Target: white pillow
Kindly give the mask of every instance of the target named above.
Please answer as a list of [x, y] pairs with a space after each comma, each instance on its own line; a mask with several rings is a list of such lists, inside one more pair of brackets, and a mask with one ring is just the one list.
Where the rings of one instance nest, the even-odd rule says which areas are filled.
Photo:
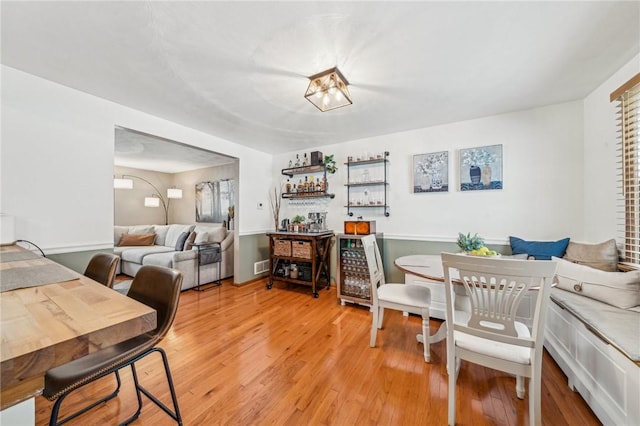
[[640, 271], [622, 272], [608, 272], [567, 261], [553, 256], [552, 260], [557, 262], [555, 281], [561, 289], [570, 291], [624, 309], [631, 308], [640, 304]]
[[226, 228], [222, 227], [218, 227], [211, 230], [209, 230], [208, 233], [209, 241], [214, 242], [220, 243], [226, 237], [227, 233], [227, 232]]
[[169, 225], [154, 225], [155, 232], [156, 234], [155, 245], [165, 246], [166, 238], [169, 229]]
[[198, 244], [209, 241], [208, 240], [208, 236], [209, 238], [208, 232], [198, 232], [196, 235], [194, 242], [194, 244]]

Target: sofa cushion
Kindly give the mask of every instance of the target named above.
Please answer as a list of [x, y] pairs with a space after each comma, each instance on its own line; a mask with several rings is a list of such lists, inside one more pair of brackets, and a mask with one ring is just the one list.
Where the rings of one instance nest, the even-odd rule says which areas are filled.
[[170, 268], [174, 268], [174, 262], [177, 262], [196, 258], [196, 252], [180, 252], [172, 251], [169, 252], [149, 254], [144, 257], [143, 262], [144, 265], [149, 265], [162, 266]]
[[209, 241], [208, 240], [208, 232], [200, 232], [198, 233], [194, 231], [189, 237], [194, 236], [193, 240], [189, 242], [189, 238], [185, 244], [184, 250], [190, 250], [192, 249], [194, 244], [198, 244]]
[[569, 261], [605, 271], [613, 272], [617, 271], [618, 255], [618, 251], [615, 239], [611, 239], [602, 243], [596, 244], [590, 244], [573, 242], [569, 242], [564, 258]]
[[552, 256], [559, 257], [565, 256], [564, 255], [570, 239], [566, 238], [556, 241], [529, 241], [523, 240], [517, 237], [509, 236], [512, 254], [527, 254], [538, 260], [550, 260]]
[[154, 229], [156, 234], [155, 245], [165, 245], [167, 233], [170, 225], [154, 225]]
[[189, 237], [190, 233], [186, 232], [182, 232], [178, 238], [178, 239], [175, 246], [175, 250], [178, 251], [183, 251], [185, 244], [185, 243]]
[[114, 246], [118, 246], [121, 239], [122, 235], [129, 233], [130, 234], [149, 234], [155, 232], [153, 226], [146, 225], [132, 226], [122, 226], [114, 225]]
[[554, 257], [553, 260], [557, 262], [557, 268], [554, 280], [558, 284], [558, 288], [575, 293], [624, 309], [640, 305], [640, 271], [622, 272], [608, 272], [586, 266], [573, 263], [566, 260]]
[[127, 262], [136, 263], [142, 265], [143, 263], [143, 258], [147, 255], [155, 253], [171, 252], [175, 252], [173, 247], [162, 246], [152, 245], [154, 246], [136, 247], [128, 247], [122, 251], [121, 258], [122, 262]]
[[118, 246], [149, 246], [153, 245], [156, 236], [154, 233], [144, 234], [131, 234], [125, 233], [127, 234], [123, 234], [119, 242]]
[[199, 244], [201, 243], [208, 242], [209, 235], [208, 232], [198, 232], [200, 233], [196, 233], [196, 237], [194, 241], [195, 244]]
[[228, 231], [225, 227], [221, 226], [205, 226], [199, 225], [194, 228], [195, 234], [207, 233], [207, 240], [201, 242], [215, 242], [220, 243], [226, 236]]
[[127, 234], [129, 230], [129, 226], [116, 226], [118, 225], [114, 226], [114, 246], [118, 246], [120, 241], [122, 237], [122, 235]]
[[570, 312], [593, 330], [595, 334], [618, 349], [630, 359], [635, 362], [640, 362], [640, 339], [638, 339], [638, 325], [640, 321], [640, 314], [636, 311], [620, 309], [574, 293], [553, 287], [551, 291], [551, 300]]
[[227, 232], [226, 228], [222, 227], [217, 227], [207, 232], [208, 236], [208, 241], [210, 242], [214, 242], [219, 243], [223, 241], [227, 234]]
[[165, 241], [165, 246], [175, 248], [179, 237], [184, 232], [190, 233], [193, 229], [193, 225], [189, 225], [171, 224], [168, 229]]

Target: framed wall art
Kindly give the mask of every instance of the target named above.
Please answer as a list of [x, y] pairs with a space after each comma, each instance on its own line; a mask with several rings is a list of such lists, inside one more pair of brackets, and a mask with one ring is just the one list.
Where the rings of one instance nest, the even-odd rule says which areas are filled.
[[413, 155], [413, 193], [448, 192], [449, 158], [448, 151], [430, 153]]
[[235, 185], [233, 180], [224, 179], [212, 182], [200, 182], [195, 185], [196, 217], [196, 222], [215, 223], [221, 223], [228, 227], [228, 229], [232, 229], [233, 221], [235, 215], [234, 200]]
[[460, 191], [488, 190], [503, 189], [502, 164], [503, 160], [502, 151], [502, 145], [491, 145], [460, 150]]

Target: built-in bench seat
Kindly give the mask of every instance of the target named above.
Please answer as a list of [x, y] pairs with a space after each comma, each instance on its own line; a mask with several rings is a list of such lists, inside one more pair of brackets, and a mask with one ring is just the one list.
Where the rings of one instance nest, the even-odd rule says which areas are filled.
[[563, 289], [553, 288], [551, 294], [551, 299], [546, 324], [545, 347], [567, 376], [569, 387], [578, 391], [601, 421], [606, 425], [640, 425], [640, 308], [622, 309]]

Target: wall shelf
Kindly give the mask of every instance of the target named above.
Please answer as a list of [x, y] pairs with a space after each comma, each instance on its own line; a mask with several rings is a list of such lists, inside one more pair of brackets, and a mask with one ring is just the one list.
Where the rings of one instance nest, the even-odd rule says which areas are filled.
[[[347, 182], [345, 186], [347, 189], [347, 214], [352, 217], [354, 213], [351, 209], [372, 208], [382, 209], [384, 216], [388, 217], [390, 215], [388, 201], [388, 161], [389, 152], [385, 151], [381, 156], [377, 154], [376, 158], [370, 157], [369, 159], [357, 161], [349, 161], [345, 163], [347, 171]], [[382, 179], [376, 179], [370, 180], [369, 168], [362, 170], [364, 166], [373, 166], [376, 168], [382, 168]], [[367, 199], [370, 196], [368, 188], [376, 189], [382, 192], [381, 199], [372, 201]], [[363, 176], [363, 180], [357, 180], [352, 178], [356, 170], [360, 169]], [[357, 201], [353, 199], [355, 194], [361, 191], [365, 194], [365, 199]]]
[[[327, 192], [326, 188], [328, 184], [326, 164], [321, 164], [319, 165], [313, 165], [285, 168], [281, 170], [282, 175], [288, 176], [290, 178], [301, 175], [316, 174], [322, 174], [322, 178], [325, 186], [324, 190], [320, 191], [314, 190], [315, 191], [285, 192], [281, 195], [283, 199], [293, 200], [312, 199], [317, 199], [326, 198], [333, 199], [336, 195]], [[295, 182], [290, 184], [294, 186]]]

